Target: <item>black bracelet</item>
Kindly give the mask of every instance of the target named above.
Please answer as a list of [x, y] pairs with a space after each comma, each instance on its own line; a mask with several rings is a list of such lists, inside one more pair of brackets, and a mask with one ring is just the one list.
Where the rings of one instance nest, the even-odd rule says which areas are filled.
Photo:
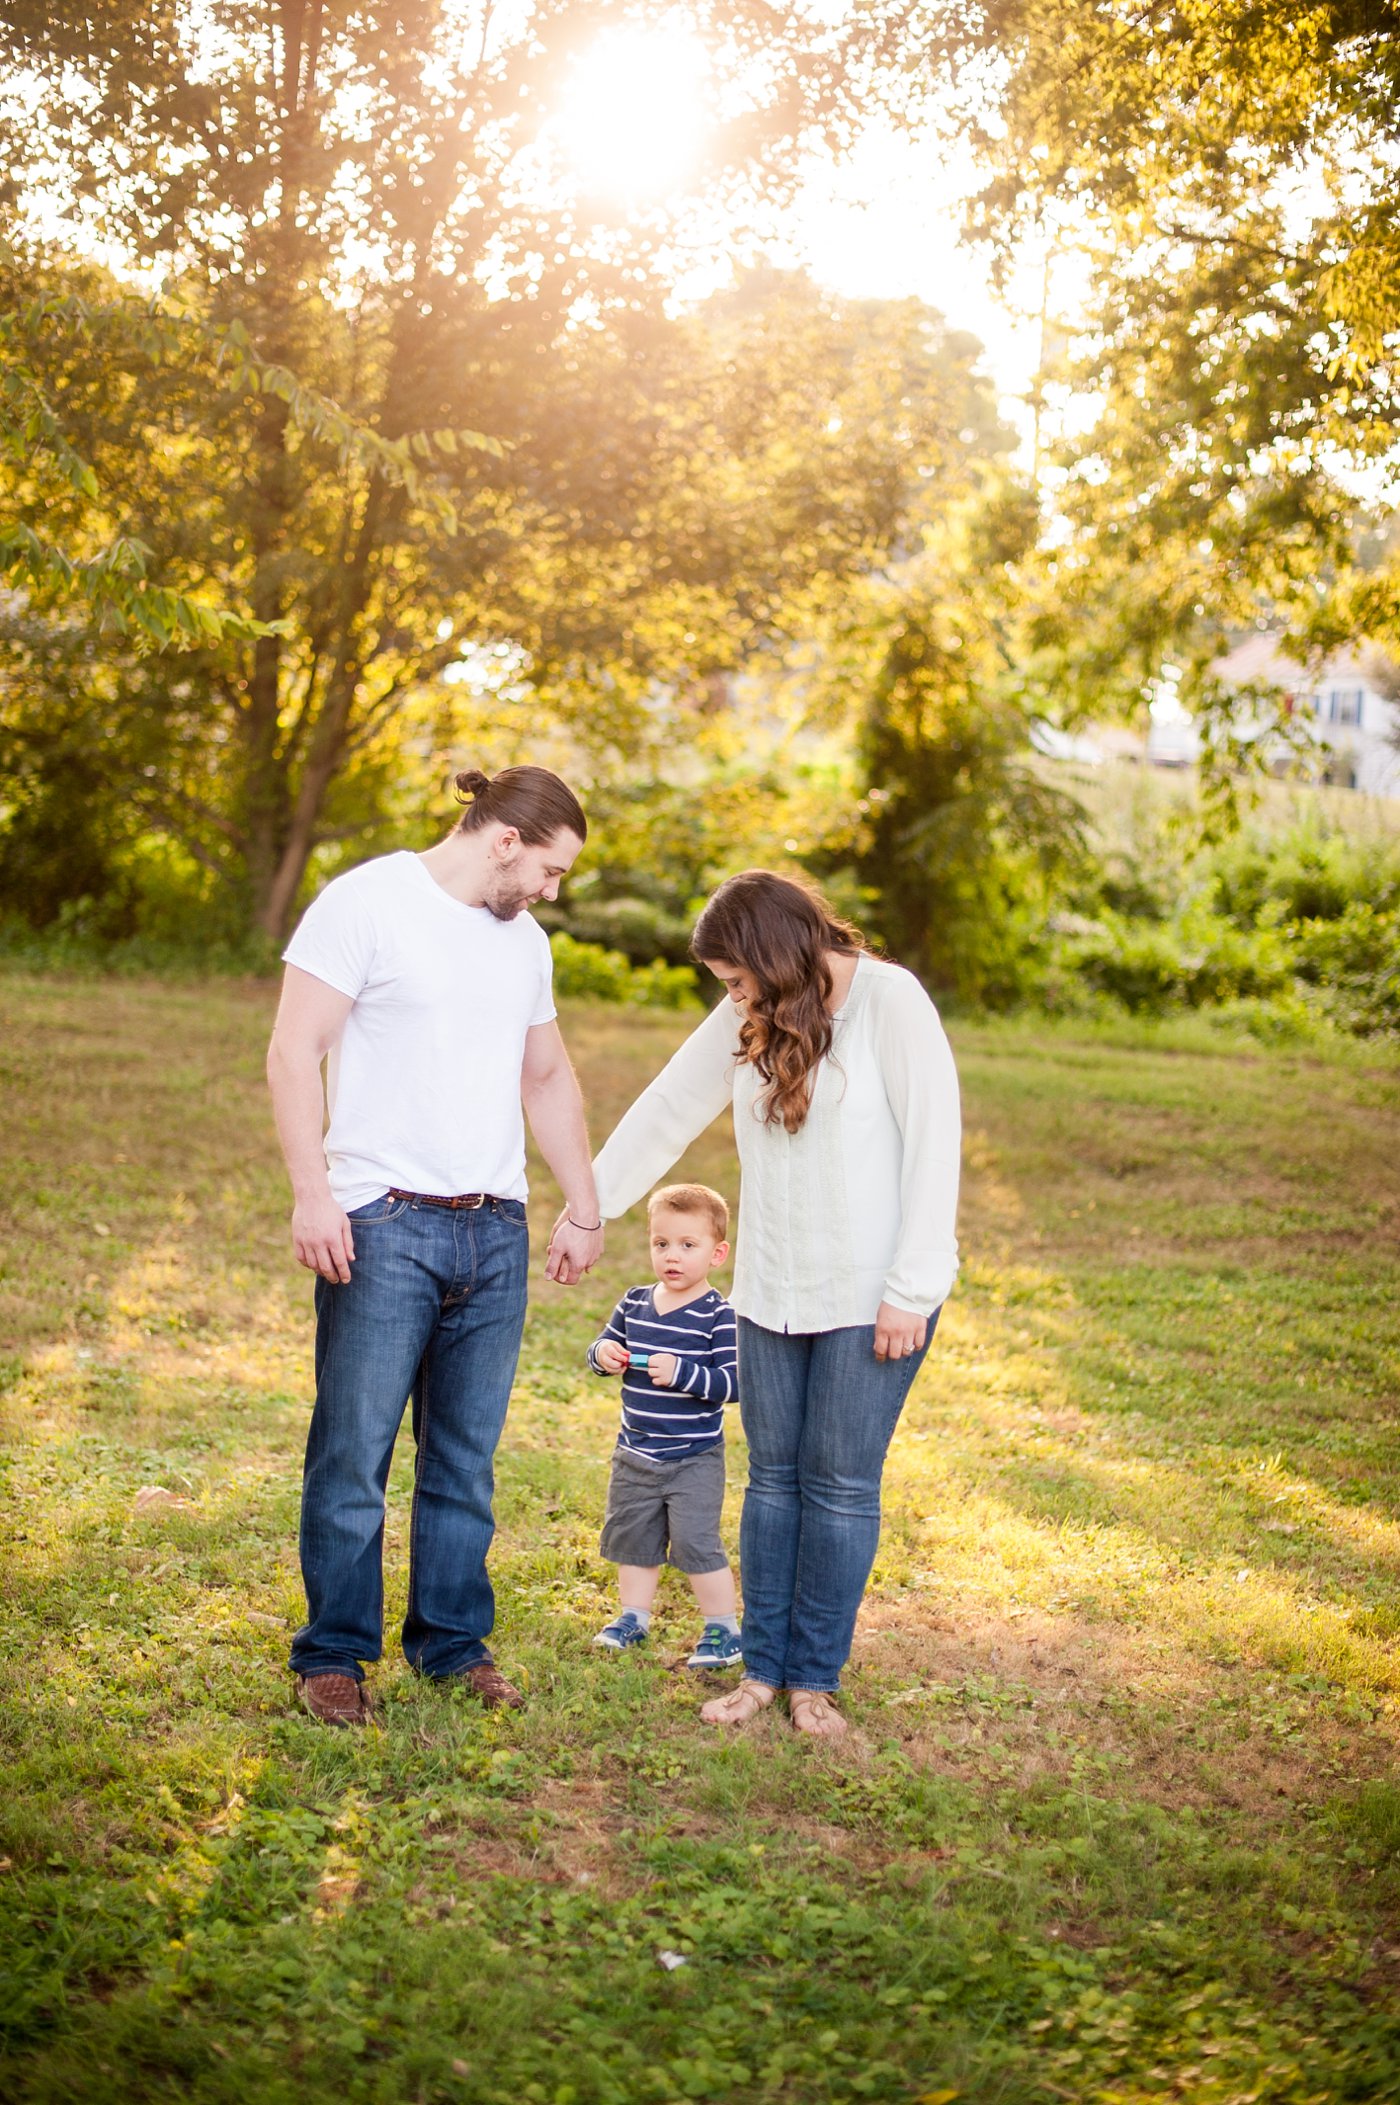
[[571, 1225], [583, 1232], [599, 1232], [604, 1225], [601, 1220], [591, 1228], [586, 1227], [566, 1214], [566, 1218]]

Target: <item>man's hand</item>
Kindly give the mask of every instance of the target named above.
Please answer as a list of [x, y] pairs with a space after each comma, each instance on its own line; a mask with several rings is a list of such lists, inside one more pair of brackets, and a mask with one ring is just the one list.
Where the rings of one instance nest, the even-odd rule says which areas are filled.
[[927, 1318], [882, 1300], [875, 1320], [874, 1355], [878, 1360], [901, 1359], [912, 1355], [924, 1345], [927, 1333]]
[[670, 1353], [650, 1353], [647, 1371], [654, 1386], [669, 1388], [673, 1386], [676, 1378], [677, 1366], [676, 1356]]
[[[554, 1228], [546, 1260], [546, 1276], [560, 1285], [573, 1286], [595, 1265], [603, 1252], [603, 1239], [580, 1091], [555, 1020], [527, 1030], [521, 1085], [524, 1108], [536, 1142], [567, 1203]], [[600, 1223], [589, 1233], [586, 1224]]]
[[599, 1365], [608, 1373], [621, 1374], [625, 1372], [629, 1363], [629, 1356], [626, 1348], [612, 1339], [604, 1339], [596, 1346], [596, 1357]]
[[601, 1226], [591, 1231], [576, 1227], [568, 1217], [567, 1207], [557, 1219], [550, 1239], [545, 1268], [547, 1277], [564, 1286], [573, 1286], [597, 1263], [603, 1252], [604, 1234]]
[[328, 1193], [312, 1199], [297, 1201], [292, 1214], [292, 1238], [297, 1261], [331, 1283], [348, 1283], [355, 1254], [351, 1224], [346, 1214]]

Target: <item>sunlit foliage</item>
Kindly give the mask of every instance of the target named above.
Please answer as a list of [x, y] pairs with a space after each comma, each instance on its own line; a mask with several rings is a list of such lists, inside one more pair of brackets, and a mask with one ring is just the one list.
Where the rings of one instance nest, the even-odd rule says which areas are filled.
[[[457, 5], [404, 10], [218, 1], [201, 7], [122, 4], [73, 20], [22, 7], [0, 29], [0, 98], [12, 123], [12, 311], [51, 318], [29, 350], [34, 380], [79, 471], [59, 505], [68, 539], [43, 534], [54, 491], [16, 463], [8, 546], [30, 589], [71, 582], [116, 624], [196, 646], [121, 667], [108, 768], [269, 935], [286, 927], [314, 850], [337, 837], [370, 845], [386, 782], [423, 763], [450, 715], [436, 681], [455, 666], [471, 683], [481, 645], [510, 644], [536, 699], [625, 740], [651, 686], [704, 678], [792, 618], [804, 595], [886, 550], [929, 455], [928, 397], [909, 403], [900, 356], [889, 367], [897, 396], [878, 401], [882, 365], [843, 334], [834, 359], [818, 302], [768, 336], [759, 317], [718, 332], [675, 324], [664, 305], [684, 196], [628, 217], [572, 186], [551, 142], [550, 114], [591, 38], [645, 10], [546, 4], [508, 14]], [[783, 191], [805, 145], [848, 135], [858, 116], [862, 50], [803, 9], [744, 5], [690, 10], [713, 61], [704, 149], [687, 191], [711, 213]], [[137, 560], [171, 602], [106, 599]], [[162, 331], [159, 356], [104, 324], [122, 312]], [[156, 308], [122, 307], [131, 275], [164, 288]], [[928, 374], [936, 343], [897, 323]], [[944, 437], [968, 424], [949, 399], [937, 422]], [[163, 318], [191, 320], [176, 356]], [[11, 740], [29, 725], [22, 697], [10, 705]], [[157, 756], [145, 751], [152, 722], [166, 731]]]
[[[1283, 614], [1303, 649], [1357, 633], [1392, 641], [1400, 630], [1400, 594], [1393, 547], [1357, 545], [1357, 505], [1391, 505], [1400, 417], [1400, 225], [1394, 206], [1400, 139], [1400, 33], [1393, 8], [1333, 0], [1132, 0], [955, 0], [955, 4], [884, 10], [885, 32], [983, 150], [991, 174], [972, 218], [1004, 268], [1013, 253], [1046, 255], [1051, 273], [1043, 392], [1052, 409], [1069, 385], [1099, 401], [1098, 422], [1063, 445], [1057, 499], [1069, 529], [1056, 566], [1067, 650], [1090, 694], [1114, 685], [1130, 698], [1169, 649], [1194, 642], [1203, 665], [1223, 624]], [[1078, 320], [1056, 315], [1056, 255], [1089, 271], [1089, 308]]]

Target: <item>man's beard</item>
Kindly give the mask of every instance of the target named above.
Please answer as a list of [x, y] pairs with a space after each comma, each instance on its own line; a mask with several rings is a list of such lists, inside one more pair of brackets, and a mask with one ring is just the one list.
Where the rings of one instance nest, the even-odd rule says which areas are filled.
[[513, 920], [527, 904], [529, 895], [510, 879], [503, 877], [496, 881], [495, 887], [487, 890], [484, 895], [483, 902], [489, 912], [499, 921], [506, 922]]

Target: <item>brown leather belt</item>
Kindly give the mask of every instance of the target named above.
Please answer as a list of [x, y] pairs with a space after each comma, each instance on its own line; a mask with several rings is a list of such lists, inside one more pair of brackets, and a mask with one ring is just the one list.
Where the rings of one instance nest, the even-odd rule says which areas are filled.
[[453, 1210], [475, 1210], [493, 1202], [493, 1195], [482, 1192], [449, 1196], [430, 1195], [391, 1187], [385, 1196], [392, 1199], [409, 1201], [418, 1204]]

